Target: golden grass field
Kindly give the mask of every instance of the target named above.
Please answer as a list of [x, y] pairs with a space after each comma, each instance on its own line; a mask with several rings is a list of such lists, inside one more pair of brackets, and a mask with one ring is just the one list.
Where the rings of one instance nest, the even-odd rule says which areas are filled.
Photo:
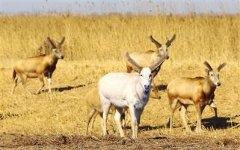
[[[240, 121], [240, 60], [240, 16], [198, 16], [194, 15], [190, 16], [123, 16], [119, 15], [93, 16], [51, 15], [49, 16], [0, 16], [0, 114], [0, 134], [41, 135], [45, 136], [52, 135], [85, 135], [86, 128], [87, 110], [85, 103], [87, 98], [86, 95], [92, 88], [96, 87], [100, 77], [109, 72], [126, 71], [123, 52], [127, 50], [131, 52], [137, 51], [141, 52], [156, 48], [147, 37], [152, 34], [159, 42], [165, 42], [167, 37], [171, 37], [175, 33], [176, 39], [169, 48], [169, 53], [170, 59], [165, 61], [160, 72], [156, 78], [156, 82], [160, 87], [164, 87], [173, 79], [180, 76], [192, 77], [205, 75], [203, 61], [207, 60], [213, 67], [217, 67], [221, 63], [226, 62], [227, 64], [220, 74], [220, 79], [222, 84], [215, 92], [215, 102], [218, 108], [219, 118], [217, 124], [212, 120], [213, 112], [207, 107], [203, 114], [203, 121], [205, 128], [202, 133], [198, 133], [186, 134], [182, 128], [178, 112], [175, 113], [174, 131], [169, 133], [169, 129], [163, 128], [169, 114], [170, 113], [165, 89], [160, 91], [161, 100], [150, 98], [143, 113], [140, 126], [140, 138], [164, 135], [178, 137], [207, 137], [211, 139], [232, 138], [233, 140], [240, 141], [240, 131], [239, 127]], [[48, 35], [58, 41], [64, 36], [66, 37], [63, 52], [65, 55], [65, 59], [58, 62], [56, 70], [53, 75], [53, 88], [56, 90], [51, 94], [44, 92], [38, 95], [30, 95], [23, 89], [22, 84], [18, 86], [14, 95], [10, 94], [13, 86], [12, 75], [12, 68], [15, 62], [20, 59], [36, 55], [36, 50], [43, 42]], [[33, 92], [39, 88], [41, 82], [37, 79], [28, 81], [28, 87]], [[101, 137], [100, 117], [98, 117], [95, 124], [92, 134]], [[112, 116], [110, 114], [108, 128], [111, 134], [117, 135]], [[190, 107], [188, 115], [192, 123], [196, 123], [195, 110]], [[126, 131], [128, 137], [131, 137], [131, 131], [129, 127]]]

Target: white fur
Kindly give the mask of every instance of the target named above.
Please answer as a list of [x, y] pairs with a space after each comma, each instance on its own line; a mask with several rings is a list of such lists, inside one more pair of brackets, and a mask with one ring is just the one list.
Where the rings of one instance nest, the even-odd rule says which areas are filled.
[[143, 110], [148, 101], [150, 92], [150, 88], [152, 80], [152, 77], [150, 68], [143, 68], [140, 73], [109, 73], [102, 77], [99, 82], [99, 92], [103, 110], [103, 134], [106, 135], [107, 133], [106, 124], [107, 120], [107, 116], [110, 106], [111, 105], [115, 105], [117, 113], [115, 115], [115, 120], [118, 126], [119, 131], [121, 136], [125, 136], [120, 125], [119, 126], [120, 117], [119, 113], [122, 114], [122, 108], [129, 107], [132, 123], [132, 128], [133, 132], [132, 137], [135, 138], [137, 137], [138, 125], [140, 122], [140, 117]]
[[48, 81], [49, 92], [51, 92], [51, 83], [52, 79], [50, 78], [47, 79]]

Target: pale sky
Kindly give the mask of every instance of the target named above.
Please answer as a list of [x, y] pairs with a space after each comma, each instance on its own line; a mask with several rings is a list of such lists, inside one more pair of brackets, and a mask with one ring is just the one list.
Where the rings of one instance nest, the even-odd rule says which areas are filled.
[[84, 15], [93, 14], [97, 14], [120, 13], [124, 14], [128, 13], [135, 14], [157, 14], [161, 13], [170, 14], [184, 14], [191, 13], [204, 14], [208, 13], [221, 14], [223, 13], [228, 14], [233, 14], [240, 13], [240, 0], [0, 0], [0, 14], [15, 14], [26, 13], [43, 14], [51, 12], [59, 12], [64, 13], [69, 12], [75, 14], [80, 14]]

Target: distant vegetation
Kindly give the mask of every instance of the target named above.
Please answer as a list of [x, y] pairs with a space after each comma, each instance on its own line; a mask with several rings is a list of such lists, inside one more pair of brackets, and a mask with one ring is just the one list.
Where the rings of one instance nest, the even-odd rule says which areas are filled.
[[121, 60], [123, 52], [127, 50], [132, 51], [144, 51], [150, 49], [155, 48], [147, 37], [151, 34], [160, 41], [164, 41], [169, 37], [176, 33], [177, 37], [173, 45], [170, 49], [170, 55], [177, 61], [184, 61], [189, 62], [202, 61], [206, 59], [213, 61], [218, 60], [239, 62], [240, 54], [240, 16], [189, 16], [123, 16], [119, 15], [93, 16], [49, 15], [51, 16], [1, 16], [0, 19], [0, 46], [0, 58], [22, 58], [31, 56], [35, 54], [36, 50], [43, 42], [47, 36], [60, 40], [61, 36], [66, 36], [65, 51], [66, 59], [71, 60], [85, 60], [89, 59], [93, 60], [97, 59], [101, 60], [108, 59]]

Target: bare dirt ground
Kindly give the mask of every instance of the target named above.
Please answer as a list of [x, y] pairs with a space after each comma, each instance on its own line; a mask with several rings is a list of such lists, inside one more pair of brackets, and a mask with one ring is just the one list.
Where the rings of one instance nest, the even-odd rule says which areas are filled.
[[121, 138], [113, 136], [109, 136], [102, 138], [103, 137], [87, 136], [66, 136], [62, 135], [54, 136], [47, 136], [37, 135], [33, 136], [10, 134], [2, 134], [0, 137], [0, 145], [1, 149], [219, 149], [240, 149], [240, 140], [238, 139], [227, 137], [229, 138], [222, 138], [220, 139], [215, 137], [209, 138], [204, 138], [203, 136], [199, 137], [182, 137], [166, 136], [144, 137], [140, 138], [136, 140], [124, 138]]

